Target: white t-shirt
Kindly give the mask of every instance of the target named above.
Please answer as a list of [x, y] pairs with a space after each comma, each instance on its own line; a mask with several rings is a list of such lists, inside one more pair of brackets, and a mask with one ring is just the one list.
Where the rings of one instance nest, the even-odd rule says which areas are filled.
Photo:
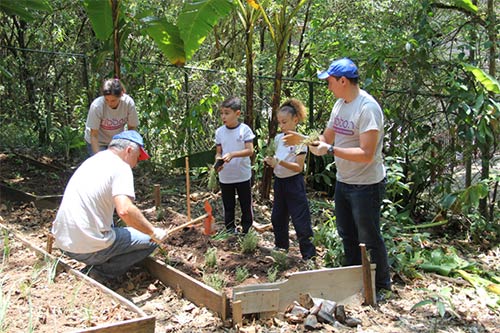
[[360, 90], [359, 96], [348, 104], [342, 99], [337, 100], [332, 110], [330, 118], [327, 127], [332, 128], [335, 132], [335, 146], [345, 148], [360, 147], [360, 134], [372, 130], [377, 130], [379, 135], [375, 153], [373, 160], [369, 163], [362, 163], [350, 161], [335, 156], [335, 161], [337, 169], [337, 180], [349, 184], [366, 185], [378, 183], [385, 177], [385, 169], [383, 163], [382, 151], [384, 132], [384, 118], [383, 113], [377, 101], [364, 90]]
[[[299, 146], [301, 145], [293, 146], [286, 146], [282, 139], [285, 133], [280, 133], [274, 138], [276, 146], [276, 151], [275, 155], [278, 159], [292, 163], [296, 163], [297, 159], [297, 154], [307, 153], [307, 146], [305, 145]], [[281, 165], [276, 165], [273, 171], [276, 177], [281, 178], [287, 178], [299, 174], [300, 172], [293, 171]], [[301, 151], [297, 151], [298, 148]]]
[[113, 215], [115, 208], [113, 197], [117, 195], [126, 195], [135, 199], [132, 169], [122, 159], [110, 150], [104, 150], [87, 159], [76, 171], [67, 184], [61, 204], [52, 227], [52, 232], [55, 236], [57, 246], [62, 250], [77, 253], [92, 253], [109, 247], [115, 241], [115, 234], [112, 229], [113, 221]]
[[107, 146], [115, 135], [122, 132], [127, 124], [134, 127], [138, 127], [138, 117], [134, 101], [129, 95], [123, 94], [120, 99], [120, 103], [116, 109], [110, 108], [105, 102], [105, 97], [101, 96], [95, 99], [92, 103], [90, 107], [86, 123], [85, 136], [85, 140], [89, 143], [91, 143], [90, 134], [90, 129], [98, 130], [98, 141], [100, 146]]
[[[241, 122], [236, 128], [229, 128], [225, 125], [218, 128], [215, 133], [215, 142], [217, 146], [221, 146], [222, 156], [230, 152], [239, 151], [245, 149], [245, 143], [252, 142], [255, 136], [249, 126]], [[228, 163], [224, 163], [224, 167], [219, 173], [219, 179], [221, 183], [226, 184], [240, 183], [249, 180], [251, 177], [251, 162], [250, 157], [235, 157]]]

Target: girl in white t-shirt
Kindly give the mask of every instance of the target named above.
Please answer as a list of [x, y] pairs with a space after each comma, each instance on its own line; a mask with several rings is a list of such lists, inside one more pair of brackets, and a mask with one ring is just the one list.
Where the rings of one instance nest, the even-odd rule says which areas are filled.
[[316, 256], [316, 251], [312, 241], [313, 234], [309, 206], [306, 194], [305, 183], [303, 175], [304, 163], [307, 152], [307, 146], [285, 146], [282, 138], [287, 131], [296, 131], [297, 124], [306, 118], [306, 109], [302, 102], [296, 99], [289, 99], [281, 105], [277, 115], [278, 123], [282, 133], [275, 136], [276, 152], [274, 157], [268, 156], [263, 160], [273, 168], [275, 177], [274, 184], [274, 199], [271, 220], [275, 237], [275, 248], [288, 251], [289, 245], [289, 218], [290, 216], [295, 229], [302, 258], [308, 260]]
[[215, 133], [216, 151], [216, 160], [222, 160], [224, 163], [216, 168], [219, 173], [219, 180], [223, 201], [225, 226], [226, 230], [232, 233], [236, 233], [235, 214], [235, 195], [238, 194], [242, 215], [241, 219], [242, 231], [245, 235], [253, 224], [253, 218], [251, 188], [251, 164], [250, 157], [253, 153], [253, 140], [255, 136], [250, 127], [243, 123], [240, 123], [238, 119], [241, 113], [241, 102], [239, 98], [235, 97], [231, 97], [222, 103], [220, 113], [223, 125], [217, 129]]

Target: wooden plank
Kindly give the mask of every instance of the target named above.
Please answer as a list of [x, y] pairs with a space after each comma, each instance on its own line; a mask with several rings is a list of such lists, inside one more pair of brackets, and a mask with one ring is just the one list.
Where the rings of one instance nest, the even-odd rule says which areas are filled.
[[48, 253], [43, 249], [34, 245], [19, 234], [13, 230], [4, 225], [0, 223], [0, 229], [6, 230], [11, 233], [20, 241], [26, 246], [38, 253], [38, 254], [49, 258], [57, 263], [57, 269], [62, 269], [66, 271], [70, 274], [76, 276], [102, 291], [104, 293], [108, 295], [133, 312], [137, 313], [143, 316], [147, 316], [143, 311], [143, 310], [127, 299], [122, 296], [79, 271], [74, 269], [60, 258]]
[[121, 333], [125, 332], [144, 333], [155, 333], [155, 316], [148, 316], [150, 317], [135, 319], [127, 320], [122, 322], [96, 326], [88, 329], [76, 331], [76, 332], [81, 333], [95, 332], [102, 333]]
[[54, 209], [58, 207], [62, 199], [62, 195], [52, 195], [38, 196], [25, 192], [16, 189], [11, 187], [7, 184], [3, 182], [0, 182], [0, 202], [6, 201], [19, 202], [34, 202], [35, 206], [39, 209]]
[[[299, 299], [299, 294], [304, 293], [309, 293], [314, 297], [341, 302], [362, 291], [363, 286], [362, 265], [355, 266], [314, 270], [294, 273], [290, 275], [289, 279], [280, 282], [252, 285], [233, 287], [233, 301], [242, 300], [242, 304], [243, 314], [252, 313], [264, 312], [268, 311], [268, 307], [264, 306], [260, 309], [245, 303], [246, 293], [269, 290], [279, 290], [279, 304], [276, 311], [283, 311], [294, 301]], [[372, 265], [372, 273], [374, 278], [374, 265]], [[251, 310], [256, 312], [247, 312]]]
[[280, 293], [280, 289], [268, 289], [264, 290], [254, 290], [241, 292], [239, 295], [234, 295], [234, 298], [241, 302], [241, 308], [243, 314], [263, 312], [274, 312], [278, 311]]
[[233, 302], [232, 309], [233, 327], [234, 325], [238, 325], [241, 327], [243, 322], [242, 311], [242, 300]]
[[183, 297], [189, 300], [199, 306], [205, 307], [217, 313], [223, 320], [228, 317], [228, 308], [227, 304], [229, 300], [226, 295], [178, 270], [170, 266], [163, 262], [151, 257], [147, 257], [144, 261], [146, 267], [150, 272], [153, 275], [165, 284], [175, 290], [179, 289], [182, 290]]
[[[101, 325], [88, 329], [82, 330], [76, 332], [101, 332], [103, 333], [124, 332], [145, 333], [154, 332], [155, 328], [155, 317], [146, 315], [144, 311], [129, 300], [77, 270], [74, 269], [60, 258], [48, 253], [43, 249], [34, 245], [15, 231], [0, 223], [0, 228], [14, 235], [14, 237], [20, 241], [26, 246], [42, 256], [47, 257], [57, 262], [57, 269], [62, 269], [66, 271], [70, 274], [74, 275], [102, 291], [104, 293], [131, 311], [136, 313], [141, 317], [124, 321]], [[0, 221], [4, 221], [3, 220], [0, 216]]]

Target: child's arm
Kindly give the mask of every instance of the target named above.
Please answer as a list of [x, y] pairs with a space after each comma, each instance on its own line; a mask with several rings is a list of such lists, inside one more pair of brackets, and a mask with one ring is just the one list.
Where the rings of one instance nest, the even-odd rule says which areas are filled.
[[232, 158], [239, 157], [247, 157], [252, 155], [254, 151], [253, 148], [253, 142], [250, 141], [245, 143], [245, 147], [243, 150], [230, 152], [226, 153], [222, 158], [226, 163], [231, 161]]
[[296, 158], [296, 162], [291, 162], [283, 160], [280, 160], [275, 157], [267, 157], [265, 158], [265, 162], [274, 168], [278, 165], [280, 165], [295, 172], [302, 172], [304, 167], [305, 158], [306, 154], [298, 154]]

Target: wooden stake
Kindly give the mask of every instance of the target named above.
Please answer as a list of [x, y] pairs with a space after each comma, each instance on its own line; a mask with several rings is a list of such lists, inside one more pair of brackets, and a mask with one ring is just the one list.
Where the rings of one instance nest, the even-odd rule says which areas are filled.
[[372, 280], [371, 273], [371, 266], [367, 255], [366, 246], [363, 242], [358, 245], [360, 246], [362, 263], [363, 286], [364, 292], [365, 304], [373, 306], [375, 305], [376, 301], [373, 296]]
[[187, 205], [187, 218], [189, 222], [191, 220], [190, 203], [190, 185], [189, 166], [189, 158], [187, 155], [185, 159], [186, 171], [186, 185]]
[[233, 325], [237, 325], [240, 327], [241, 327], [243, 322], [242, 307], [242, 301], [240, 300], [233, 302], [232, 307]]
[[161, 199], [160, 184], [154, 184], [154, 198], [155, 206], [157, 210], [160, 208], [161, 204]]
[[46, 251], [50, 254], [52, 253], [53, 243], [55, 238], [52, 233], [49, 232], [47, 235]]

